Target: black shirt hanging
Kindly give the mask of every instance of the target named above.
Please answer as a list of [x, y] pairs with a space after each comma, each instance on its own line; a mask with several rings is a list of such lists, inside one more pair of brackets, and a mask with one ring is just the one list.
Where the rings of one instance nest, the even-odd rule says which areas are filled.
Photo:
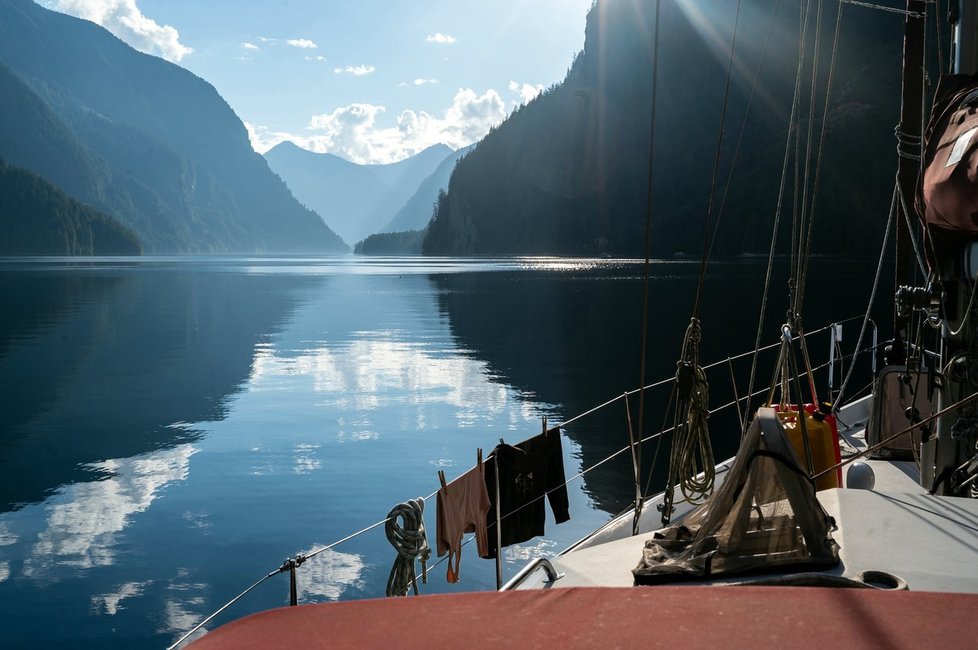
[[499, 493], [501, 524], [501, 543], [503, 548], [545, 534], [545, 509], [543, 495], [549, 491], [548, 498], [557, 524], [570, 519], [568, 507], [569, 503], [565, 482], [560, 431], [556, 428], [515, 445], [500, 444], [492, 451], [485, 464], [485, 477], [491, 504], [487, 516], [489, 548], [485, 558], [495, 558], [497, 545], [495, 529], [496, 513], [496, 464], [499, 471]]

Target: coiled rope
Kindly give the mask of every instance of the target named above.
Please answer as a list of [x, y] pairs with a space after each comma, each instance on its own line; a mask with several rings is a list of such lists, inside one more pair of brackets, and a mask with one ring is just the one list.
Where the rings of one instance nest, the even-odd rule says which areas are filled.
[[715, 479], [715, 463], [708, 429], [709, 405], [709, 387], [704, 369], [699, 365], [699, 344], [702, 336], [698, 319], [693, 318], [688, 326], [684, 341], [681, 361], [677, 363], [676, 386], [676, 406], [674, 424], [675, 435], [671, 450], [669, 472], [662, 512], [663, 525], [667, 525], [671, 517], [674, 496], [673, 487], [678, 486], [685, 500], [692, 504], [702, 503], [712, 492]]
[[[422, 569], [422, 582], [426, 585], [427, 563], [431, 553], [427, 540], [423, 519], [424, 499], [419, 497], [397, 505], [390, 511], [386, 520], [385, 530], [387, 538], [397, 551], [397, 557], [394, 562], [387, 582], [386, 593], [387, 597], [407, 595], [409, 587], [413, 589], [415, 596], [419, 594], [414, 563], [420, 558]], [[403, 526], [399, 525], [398, 519], [403, 520]]]

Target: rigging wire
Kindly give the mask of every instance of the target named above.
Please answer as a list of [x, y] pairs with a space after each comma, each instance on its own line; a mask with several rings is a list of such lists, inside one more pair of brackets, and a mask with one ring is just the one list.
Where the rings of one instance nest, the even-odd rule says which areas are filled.
[[673, 438], [666, 492], [662, 510], [662, 523], [667, 524], [671, 516], [675, 485], [679, 486], [685, 499], [693, 504], [709, 496], [714, 486], [712, 445], [708, 427], [708, 386], [703, 370], [699, 365], [699, 346], [702, 336], [698, 317], [707, 265], [710, 256], [711, 226], [716, 198], [720, 163], [730, 91], [730, 85], [740, 23], [742, 0], [738, 0], [736, 10], [724, 88], [716, 150], [712, 173], [707, 213], [703, 236], [703, 250], [692, 313], [682, 346], [680, 359], [677, 363], [675, 412], [674, 419], [676, 434]]
[[803, 238], [805, 227], [811, 216], [808, 207], [812, 144], [814, 129], [819, 61], [821, 26], [821, 20], [823, 0], [816, 0], [815, 33], [813, 47], [813, 57], [811, 73], [811, 85], [809, 93], [809, 103], [806, 138], [804, 148], [804, 171], [802, 176], [801, 207], [798, 217], [798, 235], [796, 259], [796, 266], [792, 270], [792, 280], [795, 290], [795, 294], [790, 305], [791, 312], [789, 318], [793, 321], [800, 312], [800, 302], [799, 297], [803, 289], [800, 285], [802, 281], [802, 273], [806, 252], [806, 242]]
[[[654, 162], [657, 86], [659, 56], [660, 0], [656, 0], [655, 25], [653, 44], [653, 67], [652, 71], [650, 133], [648, 160], [648, 177], [646, 215], [645, 257], [643, 287], [643, 309], [641, 342], [638, 423], [638, 429], [640, 437], [644, 432], [646, 363], [647, 355], [650, 269], [651, 263], [651, 235], [653, 208]], [[641, 468], [641, 446], [634, 450], [636, 467]], [[636, 526], [641, 510], [641, 503], [636, 501]], [[636, 475], [636, 489], [639, 488], [639, 479]]]
[[716, 198], [719, 167], [721, 157], [726, 115], [729, 101], [730, 84], [735, 53], [742, 0], [738, 0], [736, 10], [734, 26], [726, 75], [720, 118], [719, 131], [711, 180], [711, 185], [704, 232], [703, 252], [691, 320], [698, 318], [702, 292], [710, 251], [710, 235], [713, 218], [714, 203]]
[[[797, 282], [797, 288], [795, 310], [796, 315], [801, 313], [805, 291], [813, 237], [818, 187], [821, 173], [828, 116], [842, 20], [844, 3], [840, 3], [838, 7], [830, 62], [826, 86], [819, 136], [818, 149], [816, 155], [815, 171], [811, 193], [811, 204], [808, 209], [807, 222], [808, 228], [804, 243], [804, 249], [799, 262], [799, 274]], [[813, 96], [812, 100], [814, 103], [814, 83], [817, 78], [818, 64], [818, 31], [816, 31], [815, 55], [813, 66]], [[814, 115], [810, 115], [809, 129], [811, 129]]]
[[711, 235], [707, 256], [711, 255], [712, 251], [719, 229], [720, 221], [724, 213], [724, 209], [735, 171], [745, 133], [759, 81], [760, 75], [764, 65], [779, 8], [782, 0], [777, 0], [773, 10], [759, 61], [757, 65], [739, 134], [717, 214], [717, 219]]
[[173, 650], [213, 619], [258, 586], [270, 578], [282, 572], [283, 567], [269, 573], [257, 581], [249, 587], [226, 603], [226, 604], [196, 625], [182, 636], [174, 643], [167, 648], [167, 650]]
[[[915, 12], [897, 8], [856, 0], [840, 0], [840, 5], [845, 4], [850, 4], [870, 9], [899, 14], [915, 18], [920, 18], [923, 16], [919, 12]], [[935, 0], [928, 0], [929, 3]]]
[[924, 278], [928, 277], [927, 267], [925, 258], [920, 249], [912, 222], [910, 218], [910, 212], [907, 205], [906, 198], [902, 190], [898, 190], [898, 192], [902, 215], [906, 223], [910, 240], [919, 271]]
[[[788, 127], [781, 175], [768, 256], [767, 266], [756, 335], [748, 388], [748, 397], [752, 393], [755, 382], [761, 342], [764, 330], [764, 324], [773, 271], [774, 256], [782, 212], [788, 173], [788, 167], [791, 155], [792, 136], [797, 133], [797, 119], [800, 103], [802, 75], [806, 48], [805, 46], [811, 0], [809, 0], [807, 9], [799, 14], [799, 55], [792, 104], [788, 122]], [[751, 411], [749, 398], [744, 412], [748, 418]], [[747, 422], [745, 417], [741, 431], [742, 435], [746, 434]], [[792, 241], [795, 238], [793, 221]], [[794, 243], [790, 249], [794, 255]], [[792, 258], [792, 269], [795, 262]]]
[[888, 437], [850, 457], [812, 476], [812, 480], [816, 480], [849, 464], [862, 457], [874, 452], [892, 442], [898, 438], [909, 433], [918, 428], [933, 421], [970, 403], [978, 398], [978, 392], [975, 392], [915, 423], [899, 432]]
[[973, 310], [976, 293], [978, 293], [978, 280], [972, 279], [972, 291], [960, 325], [955, 331], [948, 326], [948, 336], [953, 338], [958, 336], [964, 329], [973, 313]]
[[[881, 277], [884, 260], [891, 229], [894, 223], [894, 213], [898, 208], [897, 204], [899, 189], [895, 183], [890, 212], [885, 229], [873, 284], [868, 304], [863, 319], [856, 345], [856, 351], [860, 350], [865, 335]], [[855, 357], [840, 387], [836, 401], [833, 405], [833, 411], [838, 412], [840, 404], [844, 403], [845, 390], [852, 376], [855, 366]]]

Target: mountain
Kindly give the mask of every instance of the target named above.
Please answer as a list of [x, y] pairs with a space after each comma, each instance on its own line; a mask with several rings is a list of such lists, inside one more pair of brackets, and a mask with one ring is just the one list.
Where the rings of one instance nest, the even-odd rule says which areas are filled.
[[45, 9], [29, 0], [0, 0], [0, 96], [4, 96], [4, 119], [0, 125], [0, 153], [11, 164], [44, 176], [70, 195], [118, 219], [136, 233], [146, 253], [337, 252], [347, 248], [316, 214], [303, 207], [251, 146], [244, 125], [212, 86], [179, 66], [136, 51], [95, 24]]
[[425, 230], [411, 230], [394, 232], [376, 233], [367, 237], [356, 244], [354, 248], [354, 254], [359, 255], [393, 256], [414, 255], [421, 255], [423, 240], [425, 234]]
[[430, 147], [407, 159], [391, 164], [356, 164], [332, 154], [314, 153], [285, 141], [265, 153], [269, 165], [287, 184], [298, 199], [321, 215], [327, 224], [347, 242], [352, 244], [382, 229], [434, 171], [456, 152], [441, 144]]
[[[654, 14], [657, 3], [640, 0], [597, 0], [587, 15], [584, 50], [575, 57], [563, 82], [538, 96], [487, 135], [455, 168], [447, 194], [441, 199], [423, 244], [425, 254], [456, 255], [530, 254], [643, 256], [648, 190]], [[698, 255], [703, 246], [722, 106], [727, 106], [714, 212], [724, 211], [715, 239], [717, 255], [766, 252], [776, 205], [798, 60], [800, 3], [694, 1], [662, 4], [658, 74], [652, 228], [654, 256]], [[815, 250], [862, 255], [875, 248], [889, 206], [895, 168], [893, 127], [898, 121], [902, 16], [850, 10], [844, 12], [835, 69], [816, 209]], [[825, 86], [837, 12], [824, 12], [820, 29], [809, 25], [806, 69], [815, 58], [811, 44], [819, 35], [820, 89]], [[810, 84], [802, 84], [799, 139], [804, 144], [811, 120], [817, 148], [824, 89], [811, 98]], [[734, 71], [728, 94], [725, 83], [736, 11], [741, 5]], [[748, 120], [744, 119], [755, 72], [767, 42], [773, 11], [777, 13]], [[784, 199], [785, 213], [804, 200], [790, 179]], [[799, 169], [799, 187], [805, 187], [806, 160], [793, 157], [788, 170]], [[742, 124], [744, 135], [731, 182], [727, 183]], [[789, 214], [779, 232], [790, 238]]]
[[9, 166], [0, 157], [0, 230], [5, 234], [0, 241], [0, 255], [139, 255], [141, 250], [138, 240], [132, 232], [110, 217], [70, 198], [55, 186], [33, 173]]
[[380, 232], [393, 233], [420, 230], [426, 227], [432, 216], [433, 207], [437, 201], [439, 192], [447, 189], [451, 175], [458, 161], [475, 148], [474, 144], [458, 150], [447, 156], [421, 184], [415, 192]]

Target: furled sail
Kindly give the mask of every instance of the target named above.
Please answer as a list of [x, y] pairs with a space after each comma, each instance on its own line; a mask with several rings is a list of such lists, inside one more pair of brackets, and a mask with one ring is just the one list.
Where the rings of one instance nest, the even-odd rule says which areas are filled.
[[942, 77], [935, 97], [931, 120], [925, 138], [922, 187], [917, 203], [928, 236], [938, 247], [957, 246], [978, 236], [978, 76], [966, 75], [951, 75]]

